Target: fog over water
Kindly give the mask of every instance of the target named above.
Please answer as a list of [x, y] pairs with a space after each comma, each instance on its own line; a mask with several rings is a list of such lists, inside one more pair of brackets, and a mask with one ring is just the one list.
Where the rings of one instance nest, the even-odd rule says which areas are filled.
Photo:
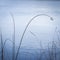
[[[46, 56], [48, 55], [47, 49], [48, 51], [48, 45], [50, 49], [53, 43], [52, 41], [54, 41], [56, 46], [57, 49], [58, 47], [58, 52], [60, 47], [59, 41], [60, 43], [59, 39], [60, 41], [60, 1], [44, 1], [30, 0], [32, 1], [28, 0], [0, 0], [0, 51], [1, 49], [1, 34], [2, 32], [2, 37], [3, 43], [4, 45], [5, 40], [8, 40], [4, 46], [4, 55], [5, 53], [4, 58], [4, 60], [8, 60], [7, 56], [7, 52], [8, 53], [10, 60], [12, 60], [12, 51], [13, 41], [12, 43], [13, 39], [13, 35], [14, 29], [13, 20], [14, 17], [15, 27], [15, 54], [16, 54], [18, 49], [21, 38], [25, 28], [26, 28], [26, 26], [31, 19], [35, 16], [40, 14], [44, 14], [42, 15], [41, 15], [33, 19], [33, 20], [29, 25], [23, 37], [20, 52], [19, 50], [18, 60], [37, 60], [37, 58], [38, 58], [40, 54], [39, 55], [40, 49], [44, 49], [41, 51], [46, 51], [46, 53], [47, 51]], [[44, 60], [45, 56], [44, 54], [42, 58], [42, 60]], [[57, 59], [58, 60], [59, 60], [59, 57], [60, 55], [56, 55], [58, 56]], [[51, 16], [53, 19], [52, 21], [50, 18]], [[13, 17], [12, 19], [11, 13], [13, 16]], [[25, 53], [30, 52], [27, 54]], [[30, 54], [33, 53], [32, 55]], [[33, 56], [34, 53], [34, 58]], [[1, 56], [0, 58], [1, 60]], [[49, 16], [46, 16], [47, 15]], [[10, 40], [12, 41], [9, 41]]]

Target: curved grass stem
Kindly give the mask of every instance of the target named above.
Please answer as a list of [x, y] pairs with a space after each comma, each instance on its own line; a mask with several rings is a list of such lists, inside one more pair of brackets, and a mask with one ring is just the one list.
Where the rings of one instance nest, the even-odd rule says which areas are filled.
[[20, 48], [21, 48], [22, 41], [24, 36], [26, 32], [28, 27], [33, 20], [39, 16], [45, 16], [49, 17], [52, 22], [53, 20], [53, 18], [46, 14], [39, 14], [35, 16], [29, 21], [24, 30], [20, 41], [19, 46], [17, 51], [15, 60], [17, 60]]

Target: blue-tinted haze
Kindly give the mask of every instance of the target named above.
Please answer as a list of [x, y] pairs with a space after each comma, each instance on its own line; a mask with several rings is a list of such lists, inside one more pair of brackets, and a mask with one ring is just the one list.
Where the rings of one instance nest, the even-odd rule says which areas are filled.
[[[22, 35], [26, 26], [30, 20], [30, 19], [39, 14], [45, 14], [51, 16], [49, 17], [44, 15], [38, 17], [33, 20], [28, 27], [24, 35], [21, 46], [18, 56], [18, 59], [16, 60], [50, 60], [50, 59], [51, 58], [51, 60], [58, 60], [60, 59], [59, 56], [60, 58], [60, 42], [59, 44], [60, 40], [60, 1], [42, 1], [32, 0], [34, 1], [26, 0], [27, 1], [23, 0], [0, 0], [0, 50], [1, 52], [1, 33], [2, 31], [2, 35], [3, 45], [6, 39], [10, 40], [12, 41], [7, 41], [5, 45], [4, 46], [4, 60], [10, 60], [8, 59], [12, 60], [12, 50], [13, 46], [12, 48], [13, 44], [12, 42], [13, 40], [13, 36], [14, 28], [11, 14], [11, 12], [14, 18], [15, 24], [15, 55], [16, 55]], [[56, 52], [52, 52], [57, 54], [56, 55], [55, 57], [55, 54], [53, 54], [53, 55], [54, 58], [51, 57], [52, 55], [50, 54], [49, 56], [49, 54], [52, 50]], [[53, 19], [53, 21], [51, 21], [50, 17], [52, 17]], [[1, 60], [1, 55], [2, 53], [0, 52], [0, 60]], [[52, 47], [53, 45], [53, 49]], [[49, 51], [48, 49], [49, 47]]]

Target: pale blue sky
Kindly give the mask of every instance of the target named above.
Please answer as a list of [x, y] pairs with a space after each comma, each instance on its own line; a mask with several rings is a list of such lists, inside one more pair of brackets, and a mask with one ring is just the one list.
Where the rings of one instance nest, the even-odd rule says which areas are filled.
[[[53, 38], [54, 33], [56, 25], [57, 27], [58, 25], [58, 29], [60, 29], [59, 25], [60, 27], [60, 1], [28, 1], [30, 0], [26, 1], [23, 1], [19, 0], [21, 1], [17, 0], [18, 1], [14, 0], [16, 1], [12, 0], [7, 0], [9, 1], [6, 0], [2, 1], [4, 0], [0, 0], [0, 28], [1, 26], [0, 30], [2, 28], [4, 39], [8, 38], [12, 39], [12, 35], [11, 37], [13, 29], [12, 19], [10, 13], [11, 11], [13, 13], [15, 21], [16, 27], [16, 45], [18, 46], [20, 38], [21, 38], [23, 31], [26, 26], [26, 25], [30, 19], [34, 16], [38, 14], [46, 14], [53, 17], [54, 21], [52, 23], [49, 18], [44, 16], [40, 17], [40, 20], [39, 18], [35, 19], [36, 20], [31, 23], [31, 26], [28, 27], [27, 31], [23, 40], [25, 40], [23, 42], [23, 46], [26, 45], [26, 46], [29, 45], [27, 46], [39, 47], [38, 41], [37, 43], [35, 36], [34, 38], [29, 31], [30, 31], [30, 30], [36, 34], [37, 34], [37, 35], [39, 39], [40, 40], [44, 43], [42, 44], [45, 44], [45, 47], [48, 40], [52, 40]], [[35, 21], [38, 19], [40, 21]], [[57, 38], [55, 35], [56, 38], [54, 39], [58, 39]]]

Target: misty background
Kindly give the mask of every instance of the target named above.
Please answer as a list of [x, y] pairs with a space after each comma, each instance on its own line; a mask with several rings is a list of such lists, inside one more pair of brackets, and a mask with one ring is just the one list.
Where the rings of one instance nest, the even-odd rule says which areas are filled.
[[[50, 47], [52, 46], [52, 42], [53, 40], [55, 41], [58, 48], [59, 48], [59, 43], [58, 36], [60, 36], [60, 33], [59, 34], [58, 31], [60, 32], [60, 5], [60, 1], [49, 1], [47, 0], [47, 1], [31, 0], [32, 1], [28, 0], [5, 0], [7, 1], [3, 0], [0, 0], [0, 34], [2, 31], [3, 42], [7, 39], [11, 40], [12, 42], [13, 38], [12, 40], [13, 28], [13, 23], [12, 18], [10, 13], [12, 13], [14, 18], [15, 24], [15, 50], [16, 52], [19, 45], [20, 40], [22, 36], [24, 30], [27, 24], [30, 20], [30, 19], [39, 14], [46, 14], [52, 17], [53, 19], [53, 21], [51, 21], [49, 17], [42, 15], [44, 16], [40, 16], [34, 19], [28, 27], [28, 28], [24, 36], [21, 47], [21, 51], [19, 52], [26, 51], [23, 49], [28, 49], [28, 51], [33, 52], [36, 50], [37, 51], [42, 47], [43, 49], [47, 49], [48, 47], [48, 43]], [[9, 53], [11, 58], [12, 56], [12, 43], [8, 41], [7, 41], [5, 45], [5, 49], [4, 49], [5, 53], [7, 50], [8, 53], [8, 55]], [[6, 60], [7, 60], [6, 55], [7, 57], [6, 52], [5, 55]], [[33, 51], [29, 50], [32, 49], [33, 49]], [[35, 34], [36, 36], [33, 35]]]

